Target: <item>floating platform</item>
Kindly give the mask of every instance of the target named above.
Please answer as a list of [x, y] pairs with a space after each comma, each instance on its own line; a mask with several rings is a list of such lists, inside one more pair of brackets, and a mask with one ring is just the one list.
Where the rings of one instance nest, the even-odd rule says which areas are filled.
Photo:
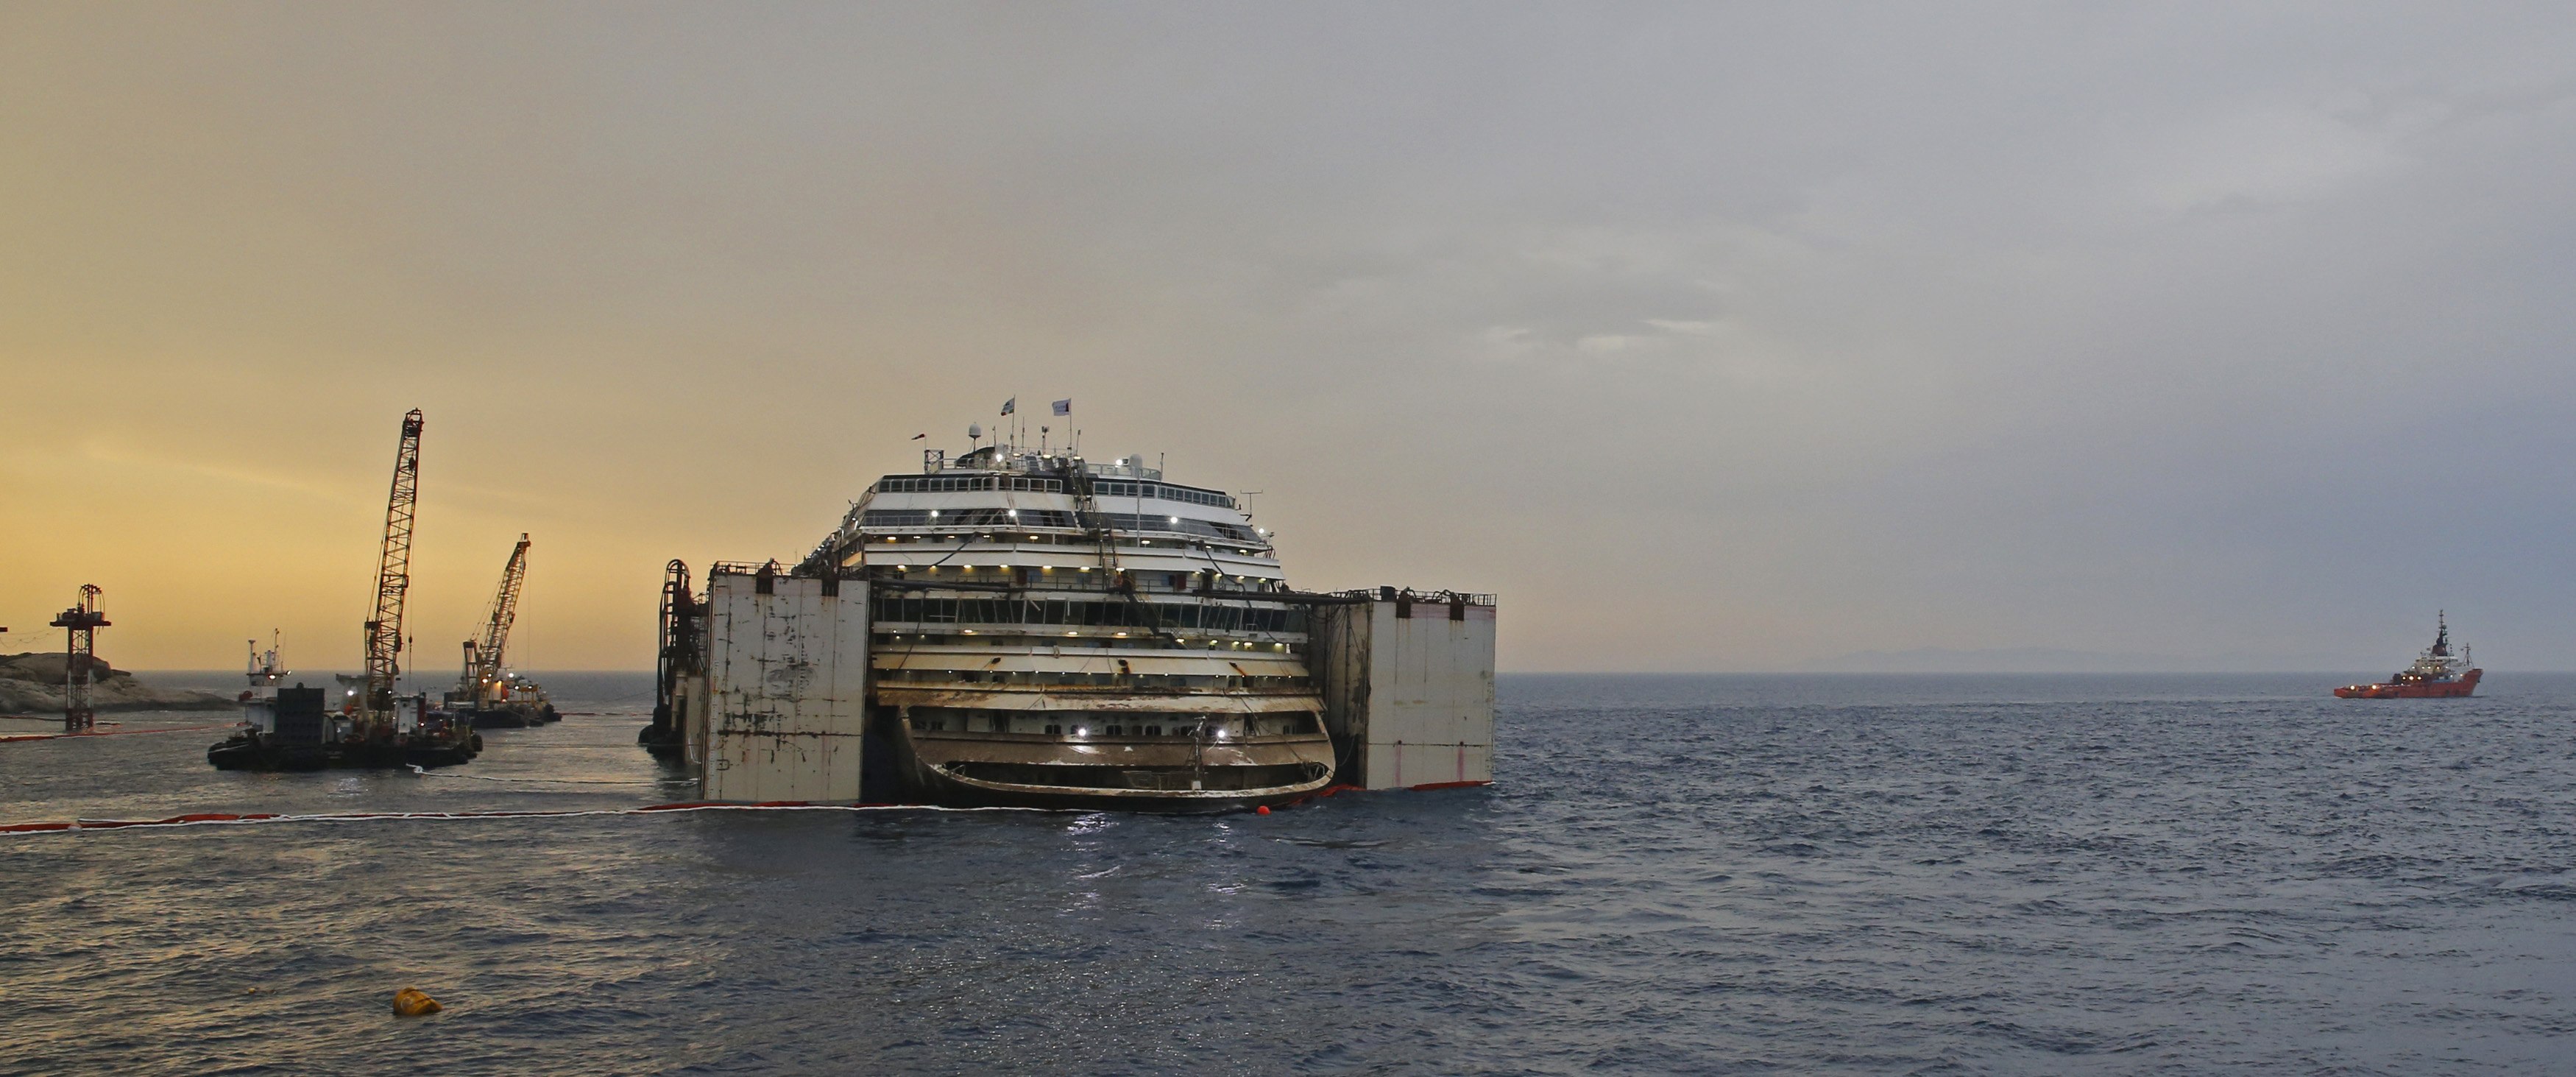
[[439, 767], [468, 763], [480, 752], [482, 738], [474, 734], [453, 742], [434, 745], [386, 742], [287, 744], [271, 738], [246, 734], [209, 747], [207, 761], [222, 770], [277, 771], [309, 771], [329, 769], [392, 769], [406, 766]]
[[245, 701], [245, 717], [251, 728], [208, 748], [207, 761], [219, 770], [304, 771], [331, 769], [389, 769], [407, 766], [438, 767], [467, 763], [483, 749], [482, 737], [460, 719], [428, 709], [425, 698], [397, 699], [390, 729], [325, 710], [323, 689], [300, 686], [276, 689], [272, 697], [253, 695]]

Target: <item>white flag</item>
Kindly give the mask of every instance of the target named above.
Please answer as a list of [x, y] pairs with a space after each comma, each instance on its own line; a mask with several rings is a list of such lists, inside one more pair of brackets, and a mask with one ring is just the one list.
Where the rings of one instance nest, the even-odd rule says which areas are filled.
[[1013, 414], [1015, 410], [1016, 397], [1007, 400], [1002, 406], [1000, 410], [1000, 414], [1005, 416]]

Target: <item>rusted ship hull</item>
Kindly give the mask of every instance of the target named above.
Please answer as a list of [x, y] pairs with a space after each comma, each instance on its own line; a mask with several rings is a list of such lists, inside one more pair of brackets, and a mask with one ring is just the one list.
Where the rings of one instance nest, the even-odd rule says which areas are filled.
[[1191, 742], [1189, 738], [1101, 735], [1070, 744], [1051, 736], [917, 731], [904, 721], [890, 721], [907, 800], [957, 807], [1015, 807], [1183, 814], [1231, 812], [1285, 804], [1321, 791], [1333, 780], [1332, 742], [1320, 734], [1255, 738], [1229, 743]]

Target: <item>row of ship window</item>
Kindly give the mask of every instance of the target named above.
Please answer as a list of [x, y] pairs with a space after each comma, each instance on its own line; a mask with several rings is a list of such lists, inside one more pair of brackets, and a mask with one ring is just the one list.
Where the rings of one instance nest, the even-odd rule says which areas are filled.
[[1078, 601], [1002, 598], [938, 598], [878, 594], [872, 603], [871, 618], [880, 623], [1092, 626], [1182, 630], [1299, 633], [1307, 630], [1306, 610], [1298, 608], [1259, 608], [1191, 603], [1140, 603], [1120, 601]]
[[[980, 578], [978, 565], [882, 565], [869, 566], [868, 573], [873, 578], [907, 580], [938, 577], [948, 571], [974, 582], [997, 581], [1007, 572], [1010, 582], [1027, 589], [1097, 590], [1104, 586], [1142, 591], [1165, 590], [1172, 592], [1265, 592], [1290, 590], [1282, 580], [1241, 575], [1229, 576], [1211, 571], [1181, 573], [1120, 570], [1113, 574], [1088, 566], [1049, 567], [1043, 566], [983, 566]], [[1096, 571], [1104, 573], [1097, 580], [1089, 574]], [[856, 563], [855, 559], [844, 561], [845, 566]], [[912, 575], [917, 567], [920, 577]]]
[[1094, 483], [1094, 496], [1099, 497], [1139, 497], [1160, 499], [1232, 509], [1237, 507], [1234, 499], [1224, 494], [1154, 482], [1098, 481]]
[[860, 522], [865, 528], [1101, 528], [1122, 532], [1160, 532], [1193, 534], [1236, 542], [1257, 542], [1260, 538], [1252, 529], [1236, 524], [1179, 517], [1116, 513], [1079, 514], [1062, 510], [987, 508], [942, 509], [868, 509]]
[[[845, 566], [859, 564], [866, 548], [872, 545], [937, 545], [951, 548], [953, 552], [963, 552], [974, 543], [1007, 543], [1015, 547], [1054, 545], [1096, 550], [1099, 544], [1092, 536], [1070, 533], [1057, 534], [981, 533], [966, 532], [922, 535], [892, 535], [870, 536], [864, 541], [843, 546]], [[1258, 548], [1187, 541], [1161, 540], [1164, 546], [1156, 547], [1156, 540], [1119, 537], [1113, 540], [1114, 545], [1162, 552], [1193, 550], [1215, 552], [1231, 551], [1246, 557], [1261, 557], [1268, 551]], [[1085, 570], [1083, 566], [1065, 566], [1066, 571]], [[924, 569], [937, 568], [925, 564]]]
[[1308, 678], [1288, 676], [1216, 676], [1185, 674], [1142, 674], [1045, 670], [1038, 671], [922, 669], [881, 670], [876, 677], [883, 683], [973, 684], [1184, 689], [1241, 689], [1288, 690], [1309, 687]]
[[[1012, 476], [982, 475], [978, 476], [889, 476], [881, 479], [874, 489], [884, 493], [927, 493], [999, 491], [1066, 493], [1064, 482], [1058, 479]], [[1096, 497], [1141, 497], [1233, 509], [1237, 507], [1236, 500], [1225, 494], [1156, 482], [1096, 481], [1092, 488]]]
[[1057, 479], [1010, 476], [983, 475], [979, 476], [957, 476], [919, 477], [889, 476], [881, 479], [875, 488], [878, 492], [895, 493], [927, 493], [1007, 490], [1023, 492], [1065, 493], [1063, 482]]
[[1174, 715], [1159, 721], [1147, 716], [1092, 712], [1074, 712], [1034, 716], [1023, 714], [948, 710], [943, 708], [915, 712], [904, 719], [911, 728], [924, 731], [1007, 732], [1084, 736], [1204, 737], [1221, 741], [1247, 736], [1313, 735], [1322, 732], [1320, 720], [1313, 714], [1293, 713], [1244, 718]]

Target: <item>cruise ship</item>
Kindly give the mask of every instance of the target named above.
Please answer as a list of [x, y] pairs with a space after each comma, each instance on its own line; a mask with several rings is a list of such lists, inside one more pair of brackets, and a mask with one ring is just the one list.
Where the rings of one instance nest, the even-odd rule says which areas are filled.
[[951, 459], [941, 450], [926, 451], [921, 472], [879, 478], [800, 567], [869, 582], [871, 702], [895, 746], [895, 765], [912, 796], [942, 802], [1223, 809], [1283, 800], [1320, 790], [1334, 775], [1334, 748], [1322, 724], [1323, 703], [1306, 665], [1308, 605], [1290, 590], [1270, 536], [1224, 491], [1169, 481], [1137, 456], [1095, 463], [1070, 454], [996, 444]]

